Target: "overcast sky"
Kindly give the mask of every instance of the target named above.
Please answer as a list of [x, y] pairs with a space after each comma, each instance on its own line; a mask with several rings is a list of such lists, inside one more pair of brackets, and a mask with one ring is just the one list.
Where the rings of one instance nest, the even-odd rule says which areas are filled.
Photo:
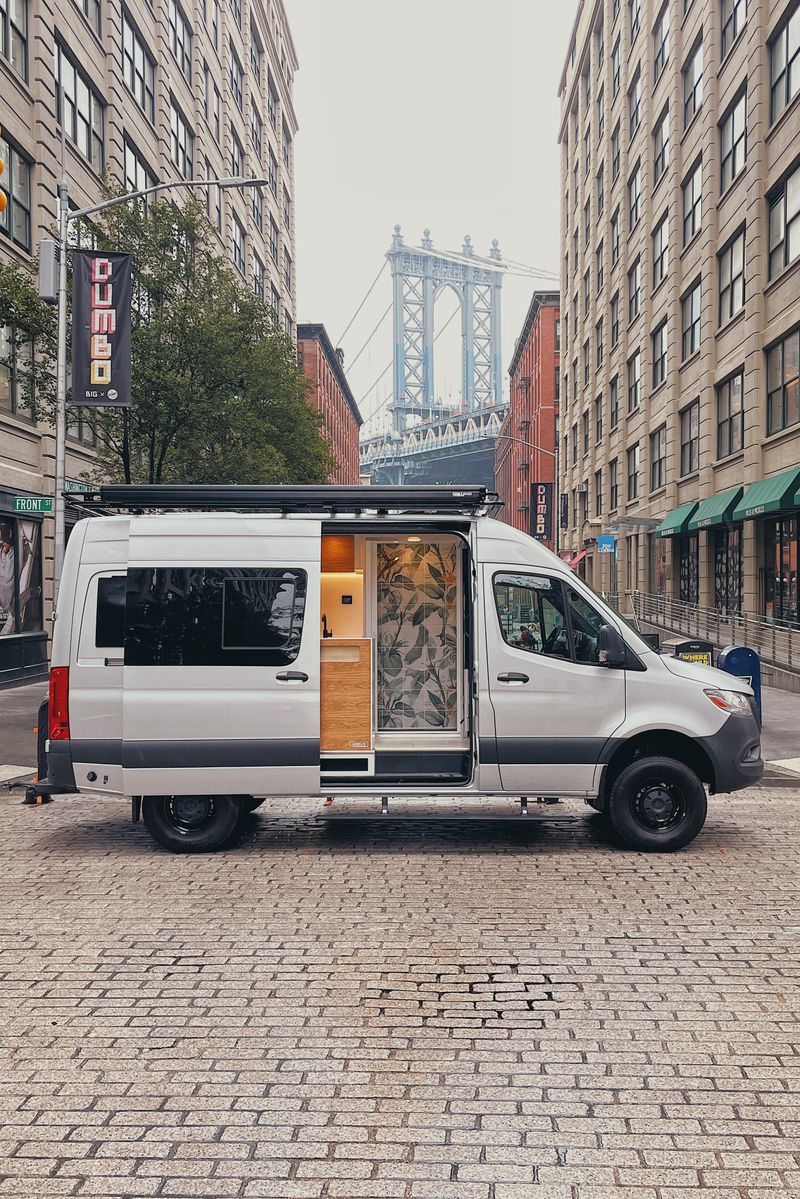
[[[507, 257], [554, 273], [559, 270], [558, 84], [578, 0], [343, 0], [284, 0], [300, 62], [294, 95], [300, 127], [295, 147], [296, 241], [299, 320], [323, 322], [336, 344], [379, 269], [398, 222], [408, 244], [417, 244], [429, 226], [435, 247], [458, 250], [468, 232], [477, 253], [486, 254], [494, 237]], [[392, 299], [388, 268], [342, 344], [350, 384], [365, 416], [377, 411], [391, 393], [391, 373], [365, 398], [365, 394], [392, 357], [391, 318], [387, 317], [358, 362], [352, 362]], [[503, 362], [506, 369], [533, 290], [557, 286], [552, 280], [507, 277], [503, 291]], [[436, 390], [456, 401], [460, 392], [459, 323], [455, 318], [436, 344]], [[441, 328], [457, 302], [445, 291], [436, 307], [436, 328]]]

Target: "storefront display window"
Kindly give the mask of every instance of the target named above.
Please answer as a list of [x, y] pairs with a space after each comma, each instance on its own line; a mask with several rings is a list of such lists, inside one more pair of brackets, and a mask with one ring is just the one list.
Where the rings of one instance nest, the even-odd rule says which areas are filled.
[[666, 551], [667, 547], [665, 538], [660, 538], [650, 535], [649, 540], [650, 544], [649, 565], [650, 576], [649, 581], [649, 591], [655, 595], [666, 595]]
[[42, 618], [41, 522], [0, 514], [0, 637], [21, 633], [42, 632]]
[[765, 598], [765, 614], [768, 620], [779, 620], [798, 623], [798, 519], [793, 516], [765, 522], [765, 566], [764, 570]]
[[740, 524], [732, 527], [719, 527], [714, 530], [714, 600], [717, 611], [727, 614], [740, 612], [742, 607], [742, 593], [743, 589], [742, 572], [742, 528]]
[[696, 604], [699, 596], [699, 556], [698, 537], [697, 532], [678, 538], [679, 582], [679, 597], [681, 601]]

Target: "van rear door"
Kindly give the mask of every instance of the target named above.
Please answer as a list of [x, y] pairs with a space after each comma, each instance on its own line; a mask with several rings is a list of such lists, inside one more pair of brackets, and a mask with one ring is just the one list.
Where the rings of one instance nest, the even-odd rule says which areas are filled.
[[319, 794], [319, 592], [321, 521], [260, 516], [196, 514], [132, 518], [127, 579], [123, 700], [123, 774], [126, 794], [173, 794], [304, 795]]

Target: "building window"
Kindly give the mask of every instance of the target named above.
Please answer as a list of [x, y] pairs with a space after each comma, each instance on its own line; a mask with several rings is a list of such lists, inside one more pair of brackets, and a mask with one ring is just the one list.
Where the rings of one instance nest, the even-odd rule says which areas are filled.
[[265, 298], [265, 268], [258, 255], [253, 253], [253, 291], [256, 296], [263, 301]]
[[653, 32], [654, 58], [654, 77], [657, 82], [666, 64], [669, 54], [669, 5], [665, 2], [656, 21]]
[[633, 42], [638, 34], [641, 21], [641, 0], [629, 0], [630, 14], [630, 41]]
[[598, 144], [602, 141], [604, 130], [604, 88], [602, 85], [599, 90], [596, 103], [597, 117], [597, 132]]
[[714, 530], [714, 595], [716, 610], [726, 614], [741, 612], [743, 590], [742, 525], [729, 527], [719, 527]]
[[21, 330], [7, 324], [0, 324], [0, 412], [4, 411], [28, 420], [35, 419], [33, 404], [33, 367], [34, 363], [33, 342], [24, 336]]
[[743, 395], [744, 391], [744, 370], [740, 369], [735, 375], [717, 386], [717, 458], [724, 458], [743, 449], [744, 419]]
[[231, 90], [235, 101], [238, 108], [243, 112], [244, 84], [243, 68], [233, 48], [230, 53], [230, 66], [229, 75]]
[[[211, 10], [211, 26], [212, 42], [215, 49], [219, 51], [219, 5], [218, 0], [208, 0]], [[204, 0], [204, 18], [205, 16], [205, 6], [206, 0]]]
[[293, 325], [291, 316], [289, 311], [285, 308], [284, 313], [284, 334], [287, 339], [291, 341], [293, 336]]
[[[155, 177], [131, 143], [126, 140], [124, 146], [124, 180], [126, 192], [139, 192], [144, 191], [155, 186], [157, 181]], [[146, 211], [146, 199], [143, 203]]]
[[775, 121], [789, 104], [797, 92], [800, 85], [800, 5], [795, 5], [794, 9], [786, 22], [772, 42], [770, 46], [771, 120]]
[[231, 5], [237, 25], [241, 28], [242, 24], [242, 14], [243, 16], [242, 0], [231, 0]]
[[231, 133], [231, 174], [235, 177], [241, 177], [243, 174], [244, 158], [244, 152], [241, 143], [235, 133]]
[[700, 340], [701, 281], [699, 279], [681, 301], [682, 317], [682, 360], [686, 359], [699, 349]]
[[604, 64], [604, 31], [601, 25], [596, 32], [596, 67], [598, 74], [601, 72]]
[[221, 96], [208, 68], [205, 66], [205, 115], [212, 131], [216, 142], [219, 146], [221, 139]]
[[103, 140], [103, 103], [91, 87], [88, 78], [73, 62], [60, 43], [56, 41], [55, 56], [57, 95], [57, 120], [64, 125], [66, 134], [98, 174], [103, 171], [104, 163]]
[[590, 240], [591, 226], [590, 205], [590, 201], [587, 199], [584, 209], [584, 248], [587, 248]]
[[597, 290], [598, 294], [602, 291], [604, 283], [604, 249], [602, 239], [596, 251]]
[[41, 541], [43, 521], [12, 516], [4, 513], [0, 515], [0, 637], [23, 633], [40, 632], [43, 628]]
[[700, 401], [697, 399], [679, 413], [680, 427], [680, 475], [684, 476], [693, 473], [698, 469], [699, 461], [699, 441]]
[[591, 165], [591, 131], [587, 124], [586, 132], [584, 138], [584, 172], [587, 179], [589, 174]]
[[780, 190], [771, 197], [769, 207], [769, 277], [772, 278], [792, 262], [800, 253], [800, 166], [780, 185]]
[[700, 230], [702, 215], [702, 161], [699, 160], [685, 180], [682, 186], [683, 202], [683, 243], [685, 247]]
[[590, 309], [591, 299], [590, 270], [585, 271], [583, 283], [584, 285], [584, 315], [588, 316]]
[[612, 51], [612, 87], [613, 97], [616, 97], [619, 91], [621, 79], [621, 57], [620, 40], [618, 36]]
[[652, 365], [653, 389], [658, 387], [666, 380], [667, 364], [667, 320], [665, 319], [657, 328], [652, 335]]
[[638, 441], [627, 450], [627, 498], [629, 502], [637, 499], [639, 492], [639, 481], [640, 449]]
[[722, 22], [721, 55], [723, 60], [736, 40], [746, 19], [746, 0], [722, 0]]
[[273, 323], [276, 327], [279, 319], [280, 307], [280, 302], [279, 295], [274, 285], [271, 285], [270, 290], [270, 306], [273, 319]]
[[679, 599], [685, 603], [697, 603], [699, 594], [699, 541], [697, 532], [678, 538]]
[[275, 263], [277, 264], [279, 260], [279, 242], [278, 227], [271, 215], [270, 217], [269, 234], [269, 247], [270, 255]]
[[636, 132], [639, 126], [641, 118], [641, 77], [638, 68], [628, 92], [629, 137], [631, 140]]
[[610, 427], [613, 431], [618, 425], [619, 421], [619, 378], [615, 374], [610, 383]]
[[232, 259], [234, 264], [239, 271], [244, 275], [245, 269], [245, 231], [235, 215], [232, 219]]
[[666, 171], [669, 160], [669, 110], [665, 108], [653, 131], [654, 155], [654, 179], [656, 183], [660, 180]]
[[583, 384], [584, 388], [588, 387], [590, 378], [590, 344], [588, 338], [583, 345]]
[[719, 264], [719, 322], [722, 326], [744, 307], [745, 295], [745, 232], [743, 228], [718, 256]]
[[67, 436], [72, 439], [90, 447], [95, 447], [97, 443], [96, 429], [93, 412], [82, 407], [71, 407], [68, 409], [69, 419], [67, 429]]
[[22, 78], [27, 80], [28, 7], [28, 0], [0, 0], [0, 52], [10, 63], [14, 71]]
[[638, 161], [629, 181], [628, 187], [629, 207], [629, 231], [633, 230], [638, 222], [641, 212], [641, 166]]
[[271, 77], [268, 84], [267, 101], [267, 112], [269, 121], [273, 129], [277, 130], [278, 124], [278, 96]]
[[720, 127], [721, 151], [721, 190], [723, 194], [744, 169], [746, 154], [746, 92], [742, 92], [723, 118]]
[[572, 464], [576, 466], [578, 459], [578, 428], [577, 423], [573, 423], [572, 430]]
[[683, 69], [683, 86], [684, 128], [688, 127], [702, 103], [703, 93], [703, 49], [702, 38], [695, 45]]
[[123, 72], [127, 86], [138, 105], [152, 124], [155, 118], [154, 89], [155, 66], [142, 41], [124, 12], [122, 22], [122, 38]]
[[663, 216], [657, 225], [652, 236], [653, 268], [653, 288], [657, 288], [666, 275], [668, 267], [668, 211]]
[[618, 459], [614, 458], [609, 463], [609, 496], [610, 510], [613, 511], [617, 509], [619, 504], [618, 463]]
[[601, 164], [596, 177], [597, 211], [599, 217], [604, 212], [604, 164]]
[[273, 194], [277, 196], [278, 164], [274, 154], [270, 146], [268, 153], [268, 182]]
[[7, 141], [0, 136], [0, 154], [5, 164], [5, 169], [0, 179], [0, 189], [6, 200], [5, 210], [0, 213], [0, 233], [8, 237], [16, 244], [29, 253], [32, 249], [31, 232], [31, 167], [28, 161]]
[[[100, 15], [100, 0], [76, 0], [76, 4], [83, 13], [95, 33], [99, 36], [101, 24]], [[0, 7], [3, 7], [3, 0], [0, 0]]]
[[588, 455], [590, 447], [590, 415], [588, 410], [582, 414], [583, 457]]
[[601, 517], [603, 510], [602, 481], [602, 470], [597, 470], [594, 475], [594, 498], [595, 502], [594, 509], [594, 513], [595, 517]]
[[288, 252], [284, 248], [284, 269], [283, 273], [284, 283], [288, 291], [291, 292], [292, 284], [292, 260]]
[[[222, 214], [221, 189], [217, 186], [205, 188], [206, 196], [206, 210], [209, 220], [214, 222], [215, 227], [218, 233], [221, 232], [222, 222]], [[208, 180], [215, 178], [215, 173], [208, 159], [205, 159], [205, 178]]]
[[595, 401], [594, 411], [595, 429], [595, 438], [596, 444], [601, 444], [603, 437], [603, 405], [602, 396], [598, 396]]
[[262, 233], [264, 228], [264, 199], [261, 187], [253, 187], [250, 189], [252, 196], [252, 211], [253, 221], [257, 229]]
[[800, 419], [800, 332], [795, 330], [767, 351], [768, 435], [797, 423]]
[[796, 516], [788, 516], [764, 522], [765, 567], [764, 588], [765, 615], [769, 621], [780, 620], [796, 623], [798, 619], [798, 559], [800, 523]]
[[620, 170], [620, 126], [618, 121], [612, 133], [611, 148], [612, 182], [618, 178]]
[[191, 30], [183, 14], [175, 0], [169, 0], [169, 19], [172, 51], [182, 73], [187, 80], [191, 81], [191, 65], [192, 35]]
[[641, 397], [641, 352], [637, 349], [627, 362], [628, 389], [628, 414], [632, 413], [638, 409]]
[[291, 198], [285, 186], [283, 189], [283, 218], [287, 231], [291, 226]]
[[193, 134], [175, 103], [171, 97], [170, 105], [171, 158], [183, 178], [191, 179], [193, 172]]
[[[291, 162], [291, 157], [292, 139], [288, 128], [285, 122], [282, 122], [282, 153], [284, 164], [290, 170]], [[588, 165], [587, 172], [588, 174]]]
[[260, 159], [262, 152], [263, 130], [263, 125], [255, 103], [251, 102], [250, 111], [250, 133], [251, 143], [258, 158]]
[[655, 432], [650, 435], [650, 491], [656, 491], [666, 484], [666, 468], [667, 434], [666, 424], [662, 424]]
[[619, 207], [612, 216], [611, 223], [611, 252], [612, 266], [618, 262], [620, 255], [620, 232]]
[[639, 314], [641, 294], [641, 264], [640, 259], [638, 256], [628, 272], [628, 319], [630, 324]]
[[612, 298], [611, 303], [611, 349], [615, 348], [619, 342], [620, 324], [620, 301], [619, 292], [616, 292]]
[[253, 77], [260, 90], [262, 80], [263, 48], [256, 28], [251, 19], [250, 28], [250, 64]]
[[601, 317], [596, 324], [595, 330], [596, 342], [596, 370], [601, 369], [604, 360], [603, 327], [603, 320]]

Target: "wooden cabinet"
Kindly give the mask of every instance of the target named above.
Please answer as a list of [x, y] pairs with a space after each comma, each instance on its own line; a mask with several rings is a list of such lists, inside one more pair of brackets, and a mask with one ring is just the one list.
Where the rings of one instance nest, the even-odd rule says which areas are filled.
[[372, 750], [372, 668], [371, 639], [338, 639], [322, 639], [320, 646], [320, 752], [368, 752]]

